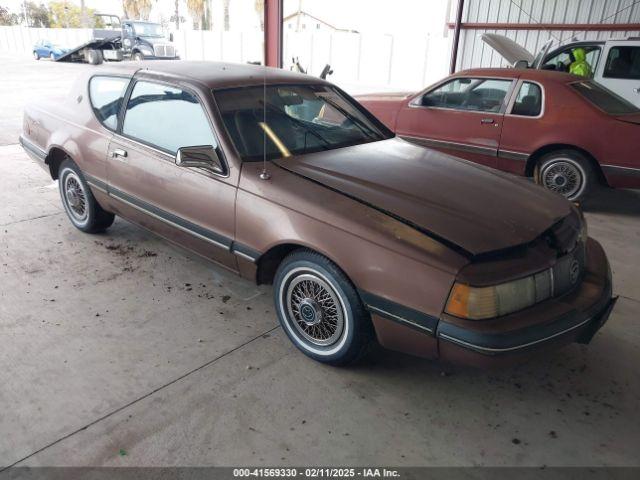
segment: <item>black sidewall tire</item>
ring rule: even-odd
[[[33,54],[34,52],[34,56],[35,60],[39,60],[40,58],[39,54],[38,53],[34,51]]]
[[[114,215],[103,210],[95,198],[80,169],[72,160],[68,159],[60,164],[59,173],[59,191],[62,203],[66,214],[73,225],[80,230],[87,233],[95,233],[103,231],[113,223],[114,219]],[[66,198],[64,191],[64,185],[65,179],[71,171],[75,173],[81,184],[85,194],[86,199],[87,219],[83,222],[78,222],[71,213]]]
[[[274,299],[277,315],[282,328],[294,345],[306,355],[320,362],[338,366],[353,363],[364,355],[371,340],[372,334],[371,320],[360,299],[355,289],[344,273],[332,262],[325,257],[314,252],[303,250],[299,250],[285,258],[278,269],[274,281]],[[336,349],[335,343],[327,347],[322,347],[312,344],[298,334],[293,326],[288,321],[287,307],[284,303],[285,290],[286,286],[283,282],[289,272],[299,268],[319,274],[328,282],[338,296],[344,306],[344,332],[337,342],[340,346],[335,352],[329,353],[322,352]]]

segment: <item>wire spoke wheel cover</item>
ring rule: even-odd
[[[338,294],[328,281],[318,273],[308,269],[293,269],[287,276],[281,287],[281,299],[287,310],[287,320],[299,337],[314,345],[321,347],[329,347],[337,342],[343,335],[345,328],[345,320],[346,314],[344,305]]]
[[[74,171],[68,170],[63,178],[62,191],[65,204],[69,213],[77,222],[82,223],[87,220],[88,214],[87,196],[82,183]]]
[[[570,200],[578,196],[584,190],[586,175],[581,166],[570,160],[566,159],[559,159],[546,164],[543,168],[540,176],[542,185],[546,188],[562,195]]]

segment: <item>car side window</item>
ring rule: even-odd
[[[535,117],[541,114],[542,108],[542,92],[540,86],[534,83],[524,81],[519,90],[511,111],[512,115],[528,116]]]
[[[626,79],[632,79],[636,80],[640,79],[640,47],[624,46],[618,46],[610,49],[605,66],[603,77],[609,78]]]
[[[422,105],[441,108],[487,112],[492,112],[496,113],[500,111],[507,93],[512,83],[512,80],[473,78],[456,78],[425,94],[422,99]]]
[[[130,81],[130,78],[101,76],[96,76],[90,79],[89,88],[89,95],[91,104],[94,112],[99,121],[106,127],[113,130],[117,129],[117,119],[126,89]]]
[[[545,62],[542,68],[548,70],[553,70],[567,72],[569,71],[571,63],[575,62],[575,59],[572,52],[575,47],[570,47],[565,49],[553,56],[548,58]],[[595,71],[600,56],[601,50],[600,46],[588,46],[581,46],[586,52],[585,60],[591,67],[592,71]]]
[[[195,96],[187,91],[176,87],[144,81],[137,81],[134,87],[127,105],[122,131],[123,134],[142,142],[174,154],[180,147],[211,145],[216,147],[217,143],[208,120],[202,107]]]

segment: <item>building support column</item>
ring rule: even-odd
[[[453,41],[452,50],[449,73],[451,74],[455,73],[457,65],[457,61],[459,45],[460,34],[462,22],[462,17],[464,6],[464,0],[458,0],[458,5],[456,15],[456,20],[454,26],[454,37]]]
[[[283,64],[283,37],[282,33],[283,19],[283,0],[264,0],[264,56],[266,65],[273,67],[282,68]]]

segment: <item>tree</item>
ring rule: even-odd
[[[32,27],[47,28],[51,26],[50,12],[48,8],[42,3],[38,5],[35,2],[29,1],[24,3],[24,12],[22,16],[27,26]]]
[[[64,1],[56,1],[49,4],[50,12],[51,26],[55,28],[80,28],[81,24],[80,17],[81,19],[81,12],[79,7],[73,4],[70,4]]]
[[[123,9],[127,18],[148,20],[149,16],[152,6],[152,0],[123,0],[122,5],[123,5]]]
[[[0,26],[16,25],[19,19],[18,15],[14,13],[10,13],[8,9],[5,7],[0,6]]]
[[[193,20],[194,28],[203,28],[203,19],[205,11],[205,6],[206,0],[187,0],[186,2],[187,8]]]
[[[80,7],[65,1],[52,1],[49,5],[49,10],[48,12],[50,25],[45,25],[56,28],[81,28],[83,25],[82,17],[83,13]],[[86,14],[87,18],[94,18],[95,10],[90,8],[86,8]]]
[[[229,12],[230,0],[223,0],[224,21],[224,30],[227,31],[230,29],[230,21]]]
[[[263,32],[264,28],[264,0],[255,0],[254,4],[254,8],[259,19],[260,24],[260,28]]]

